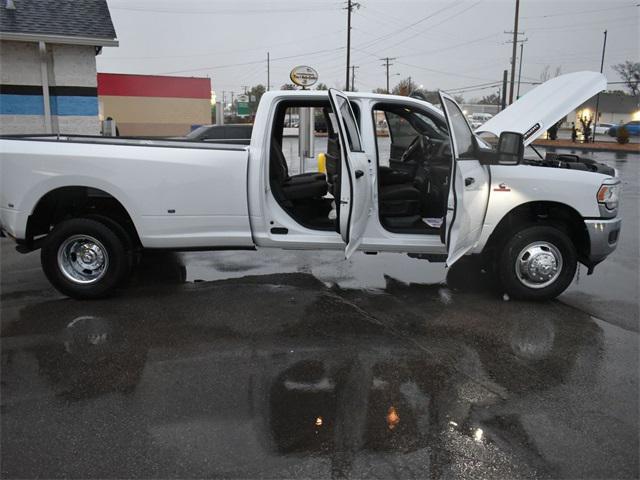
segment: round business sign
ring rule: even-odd
[[[296,66],[291,70],[290,74],[290,78],[293,83],[304,88],[305,87],[309,87],[315,84],[318,79],[318,75],[316,71],[312,68],[308,66]]]

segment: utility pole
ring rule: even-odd
[[[355,69],[359,68],[359,66],[357,66],[353,65],[352,67],[351,65],[351,91],[355,91]]]
[[[359,8],[360,4],[351,0],[347,0],[347,44],[346,71],[346,75],[345,90],[348,91],[349,90],[350,58],[351,34],[351,15],[353,8]]]
[[[518,80],[517,87],[516,100],[519,98],[520,94],[520,88],[521,78],[522,66],[523,52],[523,48],[524,44],[528,39],[525,38],[524,40],[520,41],[520,54],[519,63]]]
[[[385,62],[382,66],[386,67],[386,94],[390,93],[389,76],[389,68],[394,64],[389,62],[392,62],[390,61],[397,59],[395,58],[386,57],[381,59]]]
[[[267,86],[266,90],[269,91],[270,89],[270,54],[271,53],[267,52]]]
[[[506,108],[507,92],[507,83],[508,71],[504,69],[503,74],[502,88],[501,107],[501,111],[505,109]]]
[[[515,67],[517,48],[518,31],[519,11],[519,6],[520,0],[516,0],[515,14],[513,36],[512,58],[511,67],[510,89],[509,96],[509,104],[513,103],[514,84],[515,76]]]
[[[244,93],[245,95],[247,94],[247,90],[248,86],[244,85],[240,85],[242,86],[240,87],[244,89]]]
[[[595,142],[595,133],[596,127],[598,123],[599,107],[599,97],[600,93],[598,93],[596,99],[595,118],[594,116],[592,142]],[[607,36],[607,30],[603,31],[604,37],[602,53],[600,72],[602,75],[603,70],[605,55]]]

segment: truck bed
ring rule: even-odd
[[[0,223],[8,233],[19,240],[26,238],[28,220],[45,196],[66,189],[90,189],[92,194],[113,197],[128,213],[144,247],[177,249],[194,248],[253,247],[247,200],[248,147],[243,145],[196,142],[186,140],[65,135],[0,136]]]
[[[121,145],[155,147],[190,148],[196,149],[227,150],[243,150],[247,149],[247,145],[236,143],[217,143],[214,141],[196,141],[188,139],[169,139],[149,137],[110,137],[90,135],[41,134],[35,135],[27,135],[0,135],[0,140],[7,140],[53,142],[92,144],[111,145]]]

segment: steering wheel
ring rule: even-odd
[[[400,161],[404,163],[409,161],[414,154],[418,149],[423,150],[421,151],[426,152],[425,147],[425,136],[421,135],[417,135],[414,139],[409,146],[401,156]]]

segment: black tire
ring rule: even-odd
[[[130,235],[122,225],[109,217],[98,214],[89,214],[81,218],[85,218],[95,220],[103,224],[113,231],[120,239],[123,243],[126,253],[126,257],[128,264],[128,275],[132,272],[135,261],[136,254],[135,249],[135,245]]]
[[[58,291],[70,297],[78,299],[93,299],[105,297],[113,293],[113,291],[129,272],[130,264],[124,243],[117,233],[104,224],[94,219],[84,218],[77,218],[64,221],[57,225],[48,236],[44,245],[41,250],[41,264],[46,277]],[[97,250],[102,254],[101,258],[107,260],[102,263],[103,267],[90,270],[79,271],[79,263],[75,259],[79,257],[73,251],[70,255],[60,254],[71,264],[75,265],[78,269],[74,269],[70,265],[63,266],[59,258],[60,247],[80,244],[85,236],[98,242]],[[70,271],[79,278],[72,280]],[[84,284],[80,282],[85,280],[90,280]]]
[[[572,241],[563,231],[555,227],[547,225],[532,225],[523,227],[508,238],[500,250],[497,257],[498,263],[497,267],[499,280],[505,292],[514,298],[528,300],[542,300],[553,299],[562,293],[569,285],[574,278],[577,266],[577,253]],[[526,247],[533,245],[539,242],[541,246],[532,248],[546,251],[555,257],[559,254],[562,264],[557,275],[545,281],[528,277],[522,274],[522,269],[517,269],[518,258],[528,259]],[[532,284],[538,285],[533,289]]]

